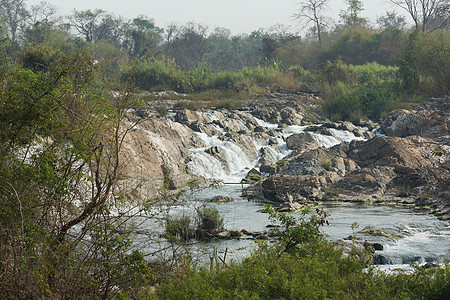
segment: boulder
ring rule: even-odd
[[[391,237],[395,237],[392,233],[382,228],[374,226],[366,226],[362,231],[361,229],[360,233],[373,236],[378,236]]]
[[[175,116],[175,121],[179,123],[187,125],[191,123],[199,120],[199,115],[194,111],[186,109],[183,110],[178,112],[177,112]]]
[[[245,178],[245,181],[257,181],[261,179],[261,173],[257,170],[253,168],[247,174]]]
[[[276,163],[277,161],[277,154],[275,150],[273,148],[269,147],[262,147],[260,150],[260,158],[258,162],[258,165],[271,165]]]
[[[435,98],[425,103],[414,106],[412,110],[408,110],[402,109],[391,112],[381,125],[381,129],[389,136],[404,137],[413,135],[417,135],[434,138],[436,137],[449,135],[450,123],[450,102],[449,98]]]
[[[381,251],[385,248],[384,247],[382,244],[378,243],[372,243],[372,248],[376,251]]]
[[[312,134],[307,132],[302,132],[304,133],[294,134],[288,137],[286,140],[287,147],[292,150],[294,150],[300,152],[317,148],[320,146],[317,140]]]
[[[226,151],[222,148],[217,146],[213,146],[205,150],[205,152],[217,159],[221,164],[225,172],[229,173],[229,169],[225,152]]]
[[[304,205],[294,202],[283,202],[277,209],[277,211],[282,212],[293,212],[298,211],[304,208]]]
[[[210,199],[209,202],[222,204],[223,203],[233,202],[235,200],[232,198],[227,196],[221,195],[217,195]]]

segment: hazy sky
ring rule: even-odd
[[[289,26],[293,26],[295,31],[296,22],[291,17],[299,7],[299,0],[184,0],[77,0],[73,1],[63,0],[45,0],[57,7],[61,15],[66,15],[71,13],[73,9],[82,10],[99,8],[111,13],[131,19],[139,15],[145,15],[155,20],[156,25],[162,27],[172,22],[182,25],[190,21],[206,25],[211,29],[218,27],[230,28],[233,34],[247,33],[260,28],[268,28],[276,24],[283,24]],[[386,0],[362,0],[365,9],[363,15],[373,22],[387,11],[391,11],[395,8]],[[329,7],[326,14],[337,21],[339,12],[346,8],[343,0],[329,0]],[[41,0],[27,0],[28,5],[38,4]]]

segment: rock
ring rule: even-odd
[[[437,99],[433,99],[423,104],[416,105],[413,110],[408,110],[402,109],[391,112],[381,125],[381,129],[389,136],[404,137],[414,135],[418,135],[426,137],[436,137],[449,135],[450,121],[450,103],[449,98],[441,98]]]
[[[310,126],[305,130],[308,132],[313,132],[317,134],[325,135],[330,136],[334,136],[330,129],[326,127],[322,126]]]
[[[287,125],[292,125],[301,124],[302,121],[304,117],[303,116],[301,113],[297,112],[294,108],[290,107],[284,107],[280,112],[281,119],[282,123],[283,123]]]
[[[249,182],[250,181],[257,181],[261,179],[261,173],[257,170],[254,168],[247,173],[247,174],[245,178],[245,181]]]
[[[211,198],[209,202],[222,204],[223,203],[233,202],[234,200],[233,198],[226,196],[220,195],[218,195]]]
[[[347,173],[343,179],[330,186],[331,189],[340,191],[338,197],[339,199],[352,201],[369,200],[381,197],[386,192],[387,186],[395,176],[395,174],[392,168],[380,167],[371,169],[367,168],[353,171],[354,172]]]
[[[275,150],[273,148],[269,147],[262,147],[260,150],[260,158],[258,162],[258,165],[271,165],[276,163],[277,161],[277,154]]]
[[[221,118],[217,120],[214,120],[213,123],[217,125],[218,125],[224,129],[226,131],[230,133],[236,133],[240,131],[245,131],[246,133],[246,129],[243,123],[238,120],[230,118],[224,119],[225,118]]]
[[[204,118],[202,118],[202,116],[195,111],[185,109],[181,111],[178,111],[175,116],[175,121],[182,124],[187,125],[188,125],[196,121],[205,122]]]
[[[217,232],[216,237],[217,237],[221,239],[230,239],[231,237],[231,235],[229,231],[223,231],[218,233]]]
[[[279,143],[279,141],[275,138],[270,138],[268,141],[268,145],[271,146],[280,144]]]
[[[369,255],[370,251],[366,251],[372,247],[371,244],[366,241],[361,241],[357,240],[347,241],[338,240],[331,243],[335,245],[334,249],[343,251],[342,252],[342,257],[345,258],[349,256],[351,254],[356,254],[356,255],[360,260],[367,261],[372,261],[373,259],[372,255]]]
[[[229,169],[225,152],[226,151],[222,148],[217,146],[213,146],[205,150],[205,152],[217,159],[221,164],[225,172],[229,172]]]
[[[158,196],[158,191],[165,187],[171,189],[178,188],[192,182],[201,179],[197,176],[192,176],[186,173],[186,166],[185,162],[189,154],[187,149],[201,147],[205,145],[190,128],[185,125],[167,119],[149,118],[139,122],[125,137],[120,153],[123,175],[119,183],[123,190],[121,192],[133,198],[138,198],[142,201],[153,198]],[[129,116],[130,119],[136,116]]]
[[[367,226],[362,230],[359,232],[367,235],[378,236],[391,237],[395,237],[394,235],[386,230],[379,227],[373,226]]]
[[[253,131],[256,132],[257,132],[261,133],[266,131],[266,129],[264,127],[258,126],[256,127],[255,127]]]
[[[274,164],[270,165],[266,164],[263,164],[262,166],[261,164],[260,171],[263,173],[271,174],[275,174],[277,171],[277,166]]]
[[[401,138],[381,136],[377,136],[365,142],[359,142],[355,141],[351,143],[348,155],[348,157],[360,163],[360,165],[367,166],[386,166],[399,164],[413,168],[424,167],[422,166],[430,160],[424,156],[423,148],[421,148],[424,144],[433,142],[419,137]]]
[[[319,144],[316,138],[311,134],[307,132],[303,132],[305,133],[294,134],[290,136],[286,139],[287,147],[292,150],[295,150],[301,152],[308,150],[314,149],[319,147]]]
[[[304,206],[302,204],[294,202],[284,202],[284,203],[280,205],[277,209],[277,211],[282,212],[293,212],[301,210]]]
[[[385,248],[384,247],[382,244],[378,243],[372,243],[372,246],[374,250],[379,251],[381,251]]]
[[[377,252],[374,256],[374,264],[377,265],[389,265],[393,264],[392,259],[382,254],[378,253]]]

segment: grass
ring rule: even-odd
[[[321,162],[322,165],[325,170],[330,171],[332,167],[332,162],[330,160],[326,159],[322,159]]]

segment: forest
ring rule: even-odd
[[[447,262],[441,267],[429,269],[419,267],[411,274],[388,275],[374,270],[360,252],[344,257],[319,233],[326,216],[303,214],[298,219],[271,210],[271,216],[282,224],[275,243],[261,242],[257,251],[241,262],[219,263],[213,269],[196,265],[188,255],[152,261],[133,245],[135,209],[138,205],[121,191],[122,166],[119,153],[126,136],[136,124],[126,122],[128,111],[154,104],[160,117],[167,116],[167,108],[158,104],[162,91],[174,91],[178,97],[191,101],[183,106],[194,110],[208,107],[239,109],[243,100],[280,90],[311,93],[320,97],[316,114],[333,121],[383,120],[394,109],[405,108],[433,97],[448,97],[450,85],[450,6],[447,0],[390,0],[409,17],[390,10],[373,23],[360,15],[364,8],[359,0],[348,0],[333,26],[325,26],[324,13],[328,0],[299,0],[300,9],[292,14],[304,29],[305,35],[294,34],[281,25],[256,30],[248,34],[233,35],[227,28],[211,28],[197,23],[157,25],[150,16],[141,15],[129,20],[101,9],[74,11],[63,17],[49,2],[30,7],[25,0],[0,0],[0,291],[5,299],[269,299],[445,299],[450,296],[450,267]],[[138,210],[151,216],[160,199],[145,199],[146,204]]]

